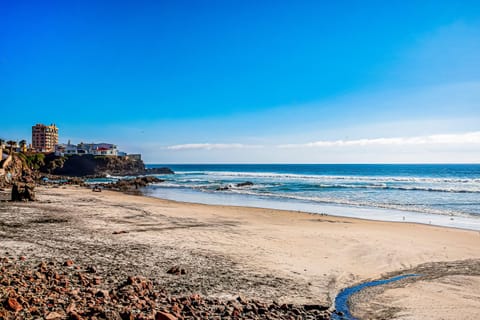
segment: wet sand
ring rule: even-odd
[[[382,278],[390,274],[408,272],[423,264],[430,276],[422,280],[404,281],[386,290],[367,292],[352,300],[354,314],[366,318],[380,317],[379,308],[370,308],[376,305],[392,306],[386,314],[403,319],[463,319],[462,311],[480,318],[480,292],[474,284],[480,280],[480,232],[406,223],[381,222],[267,209],[189,204],[106,191],[96,193],[80,187],[41,188],[36,191],[39,201],[31,203],[0,203],[0,253],[12,256],[24,256],[32,262],[48,259],[66,260],[71,259],[87,265],[94,264],[105,278],[112,282],[130,275],[144,276],[153,279],[175,293],[197,293],[210,297],[229,299],[241,295],[251,298],[290,303],[306,303],[331,304],[340,289],[366,280]],[[175,276],[166,274],[166,270],[177,265],[186,269],[187,275]],[[426,316],[419,298],[434,310],[441,310],[441,315]],[[455,261],[456,268],[443,268],[441,263]],[[436,309],[432,306],[445,306],[447,301],[454,301],[447,307]],[[459,290],[466,298],[458,299]]]

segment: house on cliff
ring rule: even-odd
[[[84,155],[109,156],[120,156],[124,153],[118,151],[118,149],[116,145],[108,143],[92,143],[88,144],[82,143],[75,145],[70,143],[64,144],[57,144],[55,147],[55,155],[59,156],[72,155]]]

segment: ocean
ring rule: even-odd
[[[169,165],[158,164],[146,166],[151,168],[167,166],[175,171],[176,175],[159,175],[165,182],[147,187],[145,193],[150,196],[180,201],[213,204],[246,206],[293,210],[379,220],[417,222],[480,230],[480,165],[474,164],[314,164],[201,164]],[[247,181],[254,184],[245,186],[236,186]]]

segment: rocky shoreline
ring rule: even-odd
[[[2,256],[0,268],[0,318],[9,319],[42,317],[48,319],[168,319],[326,319],[330,318],[325,306],[317,305],[302,305],[267,303],[246,299],[240,296],[233,300],[226,301],[204,298],[197,294],[185,296],[174,296],[151,280],[142,277],[130,276],[122,281],[107,285],[101,274],[97,273],[95,266],[80,266],[70,259],[62,263],[52,261],[39,263],[35,266],[24,257],[15,258]]]

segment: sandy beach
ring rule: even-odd
[[[390,318],[401,319],[480,319],[480,232],[407,223],[381,222],[277,210],[182,203],[110,191],[95,193],[88,189],[74,186],[56,188],[40,187],[37,191],[38,202],[24,203],[0,203],[0,254],[15,257],[25,256],[31,263],[51,259],[62,261],[70,258],[76,262],[96,266],[101,274],[112,282],[121,277],[137,275],[153,279],[170,290],[174,294],[200,294],[207,297],[233,299],[238,296],[282,303],[319,304],[332,306],[335,297],[341,289],[364,281],[406,273],[420,273],[426,276],[364,291],[352,299],[352,314],[362,319]],[[184,276],[172,276],[165,272],[173,266],[179,266],[187,271]]]

